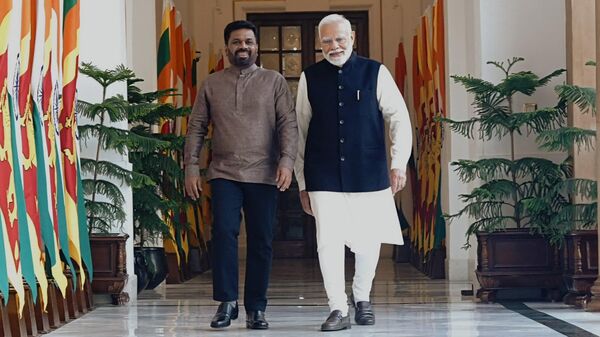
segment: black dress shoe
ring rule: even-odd
[[[366,301],[359,301],[355,306],[355,322],[359,325],[375,325],[375,316],[370,302]]]
[[[269,325],[267,321],[266,320],[264,311],[257,310],[259,311],[248,311],[246,317],[246,327],[249,329],[268,329]]]
[[[321,331],[336,331],[346,329],[351,329],[351,324],[349,315],[343,316],[340,310],[333,310],[330,314],[326,320],[321,326]]]
[[[233,303],[227,302],[222,302],[219,306],[216,313],[213,318],[210,325],[213,328],[222,328],[227,327],[231,324],[231,320],[237,319],[239,311],[237,302]]]

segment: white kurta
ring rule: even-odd
[[[366,246],[376,242],[396,244],[403,244],[401,230],[391,189],[381,191],[354,193],[309,191],[311,204],[317,223],[317,239],[319,247],[333,241],[341,239],[354,251],[361,246]],[[385,66],[381,65],[378,76],[376,93],[380,109],[385,120],[389,125],[391,168],[405,170],[412,148],[412,131],[407,107],[390,73]],[[295,164],[295,174],[301,191],[306,189],[304,174],[304,156],[307,133],[312,114],[312,110],[308,96],[306,79],[303,72],[299,82],[296,108],[299,136],[298,153]]]
[[[356,193],[322,192],[309,192],[312,208],[317,224],[317,244],[319,250],[329,245],[333,245],[342,242],[354,252],[360,252],[372,248],[374,243],[403,244],[403,239],[391,189],[387,188],[381,191]]]

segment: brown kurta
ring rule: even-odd
[[[212,159],[208,171],[208,179],[222,178],[242,182],[276,185],[276,172],[278,165],[292,170],[297,151],[298,134],[293,100],[287,84],[282,75],[274,71],[263,69],[255,65],[241,70],[233,66],[208,76],[199,90],[189,121],[184,150],[186,175],[199,175],[199,155],[211,120],[213,124],[212,149]]]

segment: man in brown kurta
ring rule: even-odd
[[[211,327],[218,328],[229,326],[232,319],[236,319],[238,315],[238,239],[242,209],[243,209],[247,235],[247,250],[244,300],[247,327],[253,329],[268,329],[268,324],[264,315],[267,302],[266,294],[271,266],[273,227],[276,212],[278,191],[284,191],[289,187],[297,148],[297,126],[293,100],[285,79],[277,72],[260,68],[255,65],[257,56],[256,27],[248,21],[235,21],[226,26],[224,34],[227,56],[231,66],[223,71],[209,75],[199,90],[190,118],[184,151],[186,192],[194,199],[199,198],[201,190],[199,168],[199,156],[209,123],[213,123],[212,158],[208,171],[212,194],[213,215],[212,240],[213,298],[221,303],[211,323]]]

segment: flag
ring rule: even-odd
[[[433,32],[433,57],[437,70],[435,78],[436,82],[436,88],[438,88],[439,94],[440,108],[442,116],[446,116],[446,99],[445,54],[445,38],[444,15],[444,1],[437,1],[434,7]]]
[[[53,91],[51,71],[51,54],[53,47],[53,35],[52,30],[56,28],[56,14],[53,20],[53,9],[51,0],[38,0],[37,29],[35,44],[31,89],[33,96],[33,119],[35,146],[37,162],[38,194],[38,206],[40,218],[40,226],[41,234],[49,260],[51,274],[62,293],[66,293],[67,280],[64,274],[59,252],[58,237],[58,220],[56,192],[56,154],[54,124],[52,117],[52,97]]]
[[[44,308],[47,302],[47,280],[45,272],[45,255],[44,244],[41,237],[41,224],[38,200],[38,173],[35,138],[34,121],[35,108],[31,90],[36,37],[37,33],[37,0],[23,0],[21,20],[21,41],[17,107],[21,132],[21,145],[20,149],[23,184],[27,217],[27,232],[30,243],[29,247],[32,261],[33,271],[41,289],[41,298]],[[26,280],[32,289],[38,288],[34,280]],[[34,296],[34,302],[38,298]]]
[[[161,31],[158,48],[157,64],[158,84],[158,90],[160,91],[172,88],[174,61],[173,49],[171,45],[173,40],[174,30],[173,24],[175,10],[171,0],[163,0],[163,5],[161,27]],[[180,256],[175,242],[169,238],[165,238],[163,244],[166,252],[176,254],[178,264],[180,264]],[[168,226],[171,238],[175,239],[177,235],[172,219],[173,215],[169,213],[163,215]],[[169,120],[163,120],[159,127],[160,133],[165,134],[171,133],[171,124]],[[167,96],[162,99],[161,103],[173,103],[172,96]]]
[[[55,201],[57,217],[57,233],[60,251],[71,272],[75,270],[69,249],[70,244],[68,234],[66,203],[66,187],[64,183],[64,177],[62,149],[60,138],[60,125],[59,118],[61,111],[62,79],[62,42],[63,2],[60,0],[52,0],[52,16],[56,18],[53,24],[53,43],[51,69],[52,81],[51,111],[50,114],[52,118],[54,133],[54,147],[56,170],[56,186]],[[66,295],[66,284],[64,289],[60,288],[64,298]],[[73,275],[75,281],[77,280],[76,275]]]
[[[171,35],[170,31],[171,21],[171,9],[173,6],[171,0],[163,0],[163,10],[161,28],[161,33],[159,41],[157,56],[157,73],[158,79],[157,86],[159,91],[171,89],[173,73],[172,69],[171,46]],[[170,133],[171,126],[169,120],[163,120],[159,127],[161,133],[165,134]],[[162,98],[160,103],[172,103],[172,96],[167,96]]]
[[[170,45],[173,50],[171,54],[174,58],[172,64],[174,65],[173,80],[172,87],[176,89],[177,94],[174,100],[174,104],[176,107],[180,107],[184,106],[183,100],[184,82],[184,55],[183,26],[180,12],[176,9],[175,14],[175,27],[174,34],[172,35],[174,43]],[[182,117],[178,116],[175,120],[175,124],[172,132],[179,136],[182,135]]]
[[[14,145],[15,133],[14,116],[11,112],[10,105],[11,98],[9,94],[11,83],[9,69],[9,55],[10,37],[16,35],[11,30],[19,20],[10,20],[20,13],[13,9],[11,1],[0,2],[0,115],[2,126],[0,130],[0,241],[0,291],[2,292],[5,304],[9,301],[9,294],[8,283],[12,284],[17,294],[17,304],[20,315],[24,306],[24,294],[23,277],[20,270],[19,235],[17,194],[14,171],[19,167],[14,161]],[[18,49],[19,43],[11,46],[13,51]]]
[[[395,77],[396,83],[403,97],[405,94],[406,81],[407,73],[407,67],[406,60],[403,43],[401,41],[398,46],[398,53],[395,59]]]
[[[80,238],[79,216],[77,203],[78,199],[78,177],[77,168],[78,162],[75,107],[79,57],[78,43],[79,25],[79,5],[78,0],[65,0],[63,4],[63,19],[62,82],[62,109],[59,116],[59,126],[62,162],[65,191],[65,211],[70,255],[79,269],[81,277],[79,283],[82,287],[86,278],[83,266]],[[74,284],[77,283],[75,271],[73,270]]]
[[[445,68],[443,6],[441,1],[437,1],[421,18],[416,35],[413,39],[413,80],[412,84],[414,109],[416,118],[416,158],[417,174],[415,180],[416,187],[413,218],[415,227],[411,229],[411,243],[426,257],[434,249],[443,245],[445,234],[445,222],[441,214],[441,202],[440,198],[441,172],[442,130],[439,122],[434,119],[445,115]]]
[[[63,272],[63,268],[60,257],[60,240],[59,235],[60,225],[59,214],[59,207],[64,208],[64,199],[58,199],[58,188],[63,189],[62,185],[58,185],[59,163],[58,156],[59,150],[57,146],[56,111],[59,105],[55,96],[57,94],[54,81],[57,77],[57,59],[59,18],[57,4],[58,0],[44,0],[44,13],[45,23],[44,27],[43,66],[41,78],[41,97],[38,101],[38,110],[41,114],[41,133],[44,141],[38,149],[43,150],[38,157],[44,160],[44,164],[40,162],[39,167],[45,168],[45,191],[41,196],[46,199],[42,206],[46,203],[49,219],[42,222],[42,234],[50,262],[52,276],[62,294],[66,297],[67,280]],[[65,256],[69,257],[68,250]],[[44,180],[42,175],[39,180]],[[44,184],[40,183],[43,188]]]

